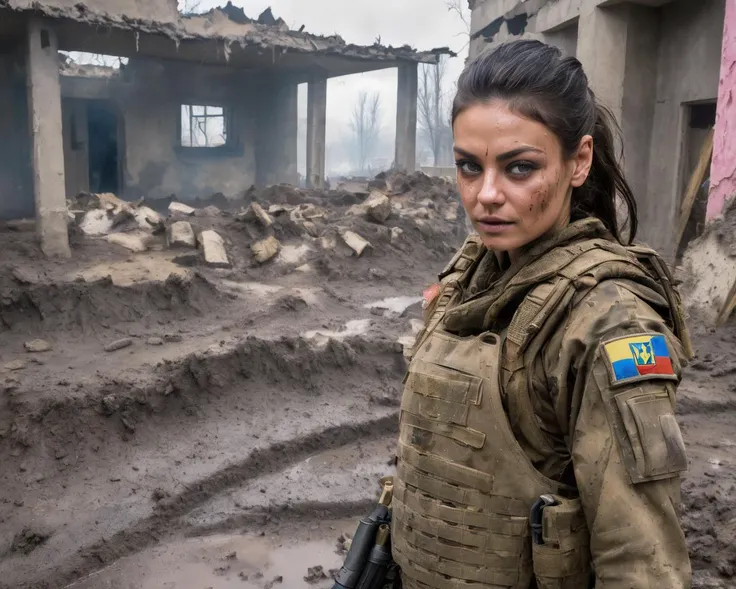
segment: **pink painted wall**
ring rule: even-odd
[[[711,179],[706,216],[709,221],[721,213],[727,200],[736,195],[736,0],[726,0],[726,8],[724,27],[716,124],[714,138],[714,151],[711,169]]]

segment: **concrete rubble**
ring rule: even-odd
[[[168,226],[167,231],[167,243],[169,248],[179,247],[192,248],[196,247],[197,243],[196,237],[191,225],[191,224],[185,221],[177,221]]]

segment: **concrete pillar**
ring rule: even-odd
[[[43,21],[35,19],[30,22],[28,32],[27,79],[32,147],[33,174],[37,229],[39,235],[42,251],[48,256],[67,257],[71,255],[68,238],[62,122],[61,100],[59,76],[58,45],[55,31]]]
[[[417,107],[418,89],[418,64],[414,62],[405,62],[398,66],[397,118],[396,133],[395,167],[408,172],[414,172],[416,168]]]
[[[706,213],[707,220],[711,220],[722,213],[725,203],[736,194],[736,133],[736,0],[727,0],[722,45],[722,54],[713,151],[710,179],[710,188]]]
[[[658,209],[665,205],[647,201],[650,151],[657,87],[657,62],[659,38],[658,12],[650,7],[627,4],[599,8],[600,0],[582,0],[578,25],[577,58],[581,61],[597,99],[612,111],[622,130],[624,145],[616,147],[625,149],[625,174],[639,205],[640,237],[649,240],[663,223],[670,227],[676,204],[674,194],[671,206],[664,207],[668,210],[666,220]],[[665,245],[658,241],[657,247]]]
[[[325,187],[326,143],[326,115],[327,93],[327,79],[316,79],[308,83],[307,137],[307,184],[309,188],[321,189]]]

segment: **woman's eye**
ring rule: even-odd
[[[466,160],[456,161],[456,166],[463,174],[470,175],[474,175],[478,174],[482,171],[480,166],[473,162]]]
[[[510,175],[518,177],[525,177],[532,173],[536,169],[535,165],[529,162],[515,162],[508,166],[507,170]]]

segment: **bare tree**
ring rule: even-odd
[[[419,72],[418,97],[418,113],[420,136],[432,153],[434,166],[441,166],[449,161],[451,153],[451,131],[449,121],[449,102],[444,91],[447,68],[447,61],[443,56],[437,65],[423,64]]]
[[[360,173],[365,173],[368,162],[374,151],[380,130],[380,95],[377,91],[370,95],[365,91],[361,91],[352,114],[351,125],[354,135],[354,144],[358,168]]]
[[[201,4],[201,0],[179,0],[178,5],[178,9],[180,13],[185,14],[196,14],[200,9]]]
[[[463,32],[458,34],[457,36],[462,36],[466,37],[465,43],[460,50],[461,53],[471,41],[471,21],[469,11],[467,7],[467,0],[446,0],[446,6],[449,12],[455,13],[461,22],[464,28]]]

